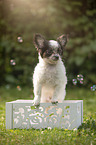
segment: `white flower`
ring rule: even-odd
[[[77,131],[77,128],[74,128],[74,131]]]
[[[45,132],[43,131],[40,133],[43,134]]]
[[[53,128],[49,127],[48,126],[48,130],[51,130]]]

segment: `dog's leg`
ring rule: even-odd
[[[58,93],[60,89],[60,86],[58,84],[55,88],[52,98],[52,101],[50,102],[54,103],[58,103]]]
[[[41,92],[41,85],[40,84],[38,85],[34,85],[34,94],[35,96],[34,101],[34,105],[38,106],[40,104]]]
[[[61,86],[60,85],[55,87],[54,93],[52,99],[52,103],[58,103],[59,101],[59,103],[63,102],[66,94],[66,89],[65,91],[66,84]]]
[[[66,84],[65,84],[63,85],[62,85],[59,92],[58,93],[58,102],[61,103],[64,101],[66,93]]]

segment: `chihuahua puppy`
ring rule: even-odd
[[[39,56],[39,62],[35,68],[33,76],[34,96],[35,94],[34,101],[34,105],[38,105],[41,103],[51,102],[54,103],[63,102],[64,99],[66,94],[66,88],[67,80],[65,67],[63,63],[61,58],[63,54],[63,51],[67,42],[67,36],[65,35],[63,35],[58,38],[57,37],[57,41],[53,40],[49,40],[49,41],[44,38],[41,34],[35,34],[34,39],[34,44],[37,49]]]

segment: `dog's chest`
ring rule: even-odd
[[[58,80],[58,70],[56,66],[49,66],[51,65],[44,67],[42,71],[42,78],[41,78],[43,82],[44,83],[52,85],[52,84],[56,84],[56,83]]]

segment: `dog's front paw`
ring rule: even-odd
[[[35,106],[39,106],[40,104],[40,99],[38,99],[34,98],[33,103]]]
[[[33,100],[34,107],[35,106],[39,106],[40,104],[41,103],[35,100]]]
[[[57,104],[58,102],[58,100],[52,99],[51,103],[53,104]]]

